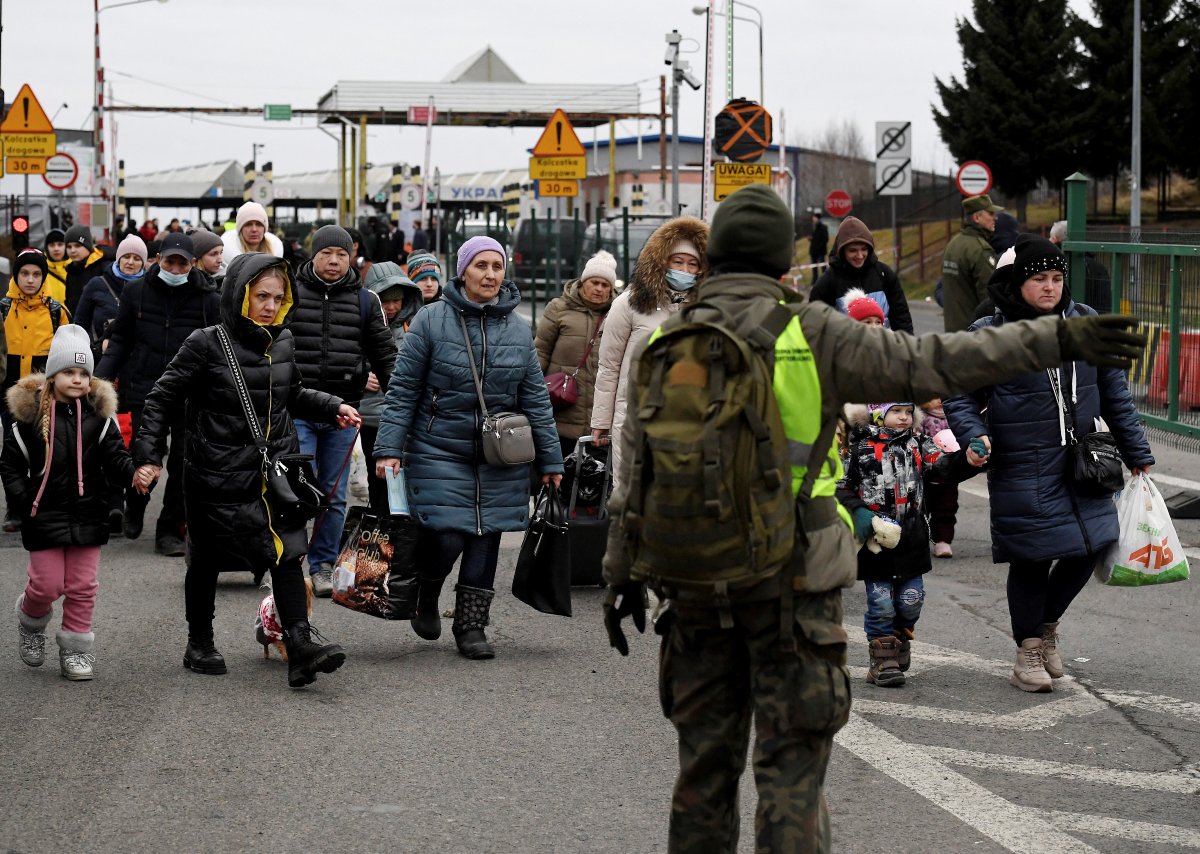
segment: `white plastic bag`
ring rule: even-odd
[[[1119,539],[1103,553],[1095,569],[1096,578],[1106,585],[1128,587],[1183,581],[1189,578],[1188,562],[1162,497],[1148,475],[1139,473],[1132,476],[1119,496],[1117,507],[1120,530]]]

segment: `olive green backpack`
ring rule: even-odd
[[[733,332],[728,324],[700,319],[690,305],[658,330],[639,360],[629,402],[638,421],[625,518],[627,544],[631,552],[631,578],[689,597],[725,602],[729,591],[755,584],[780,572],[787,564],[794,548],[795,518],[787,440],[771,382],[774,344],[795,314],[781,305],[775,306],[749,341]]]

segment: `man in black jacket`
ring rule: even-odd
[[[300,268],[297,277],[298,303],[289,316],[288,324],[295,342],[295,357],[305,387],[334,395],[356,408],[361,399],[369,370],[377,376],[384,392],[393,371],[397,350],[377,296],[361,287],[359,274],[351,265],[352,238],[347,231],[335,225],[326,225],[312,236],[312,260]],[[330,509],[314,521],[314,536],[307,555],[315,594],[326,598],[332,594],[331,578],[345,516],[347,462],[357,434],[326,423],[295,419],[302,453],[313,455],[320,489],[330,497]]]
[[[94,374],[108,380],[123,376],[119,393],[122,406],[130,409],[134,435],[140,427],[145,399],[191,332],[220,321],[220,301],[212,282],[193,267],[194,247],[191,238],[179,232],[163,238],[158,261],[143,277],[125,286],[107,348]],[[163,507],[156,525],[156,551],[161,555],[177,557],[185,554],[182,473],[186,426],[185,411],[172,412],[171,433]],[[125,536],[134,540],[141,535],[148,498],[131,489],[126,493]]]
[[[817,265],[826,263],[829,234],[827,226],[822,222],[820,211],[812,211],[812,217],[813,230],[810,240],[810,261],[812,265],[811,270],[811,282],[815,284],[821,271]]]

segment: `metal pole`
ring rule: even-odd
[[[622,207],[623,237],[623,265],[624,281],[628,284],[630,275],[629,228],[629,214],[628,207]]]
[[[711,135],[712,131],[712,80],[714,17],[716,0],[709,0],[709,9],[706,18],[705,102],[703,136],[703,168],[701,192],[701,218],[707,220],[709,212],[709,177],[712,165]]]
[[[561,215],[561,198],[556,197],[554,205],[555,231],[555,275],[554,280],[556,288],[561,287],[562,281],[562,275],[561,260],[563,219]],[[554,293],[548,286],[547,295]]]
[[[1133,0],[1133,28],[1132,65],[1133,69],[1132,92],[1132,108],[1131,171],[1130,184],[1131,188],[1130,227],[1137,230],[1141,225],[1141,99],[1141,31],[1142,27],[1141,10],[1141,0]],[[1135,232],[1130,238],[1135,242],[1141,238]]]
[[[359,143],[359,156],[356,200],[354,210],[355,217],[353,223],[356,228],[359,209],[366,195],[367,183],[367,118],[365,114],[360,114]],[[365,247],[360,247],[361,252]]]
[[[339,181],[338,185],[339,189],[338,206],[336,224],[340,226],[345,226],[344,216],[346,205],[346,164],[347,128],[344,122],[341,126],[341,136],[339,148],[339,156],[338,165]]]
[[[725,16],[726,16],[726,30],[725,34],[726,46],[726,102],[733,100],[734,94],[734,0],[727,0]]]
[[[672,137],[671,142],[672,180],[671,215],[678,216],[680,212],[680,180],[679,171],[680,167],[679,152],[679,105],[680,83],[677,75],[675,76],[671,92]]]
[[[617,204],[616,177],[616,157],[615,144],[616,140],[615,129],[615,120],[610,117],[609,124],[609,139],[608,152],[609,156],[608,171],[608,194],[612,205]]]
[[[901,254],[901,243],[899,231],[897,227],[896,202],[896,198],[893,194],[891,197],[891,227],[893,235],[894,258],[897,274],[899,271]]]
[[[435,207],[437,218],[437,226],[435,230],[433,252],[434,257],[440,259],[441,234],[442,226],[442,211],[440,206],[441,190],[440,168],[434,168],[434,177]],[[428,227],[427,223],[424,224]]]
[[[760,87],[760,103],[765,107],[764,59],[763,27],[760,19],[758,28],[759,44]]]
[[[666,76],[660,74],[660,132],[659,149],[660,171],[659,179],[660,185],[660,199],[666,199],[666,156],[667,152],[666,129],[666,111],[667,107]],[[676,113],[673,105],[672,114]]]
[[[429,177],[431,154],[431,144],[434,108],[434,99],[431,95],[428,100],[426,128],[425,153],[422,174],[423,178],[420,214],[422,224],[427,230],[429,223],[426,215],[427,209],[428,189],[425,183]]]

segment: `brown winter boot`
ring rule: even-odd
[[[1042,627],[1042,657],[1046,671],[1053,678],[1060,678],[1064,676],[1063,662],[1057,648],[1057,627],[1059,623],[1057,621],[1052,623],[1044,623]]]
[[[900,648],[900,643],[895,637],[886,636],[871,640],[869,644],[870,660],[870,666],[867,676],[867,681],[882,687],[898,687],[904,685],[905,677],[898,664],[898,659]]]
[[[1011,684],[1026,692],[1049,692],[1053,690],[1051,678],[1046,669],[1042,656],[1042,638],[1027,638],[1022,642],[1017,651],[1014,669],[1010,679]]]
[[[914,637],[914,633],[912,629],[902,629],[896,630],[896,635],[899,644],[897,662],[899,667],[902,672],[907,672],[911,664],[911,642]]]

